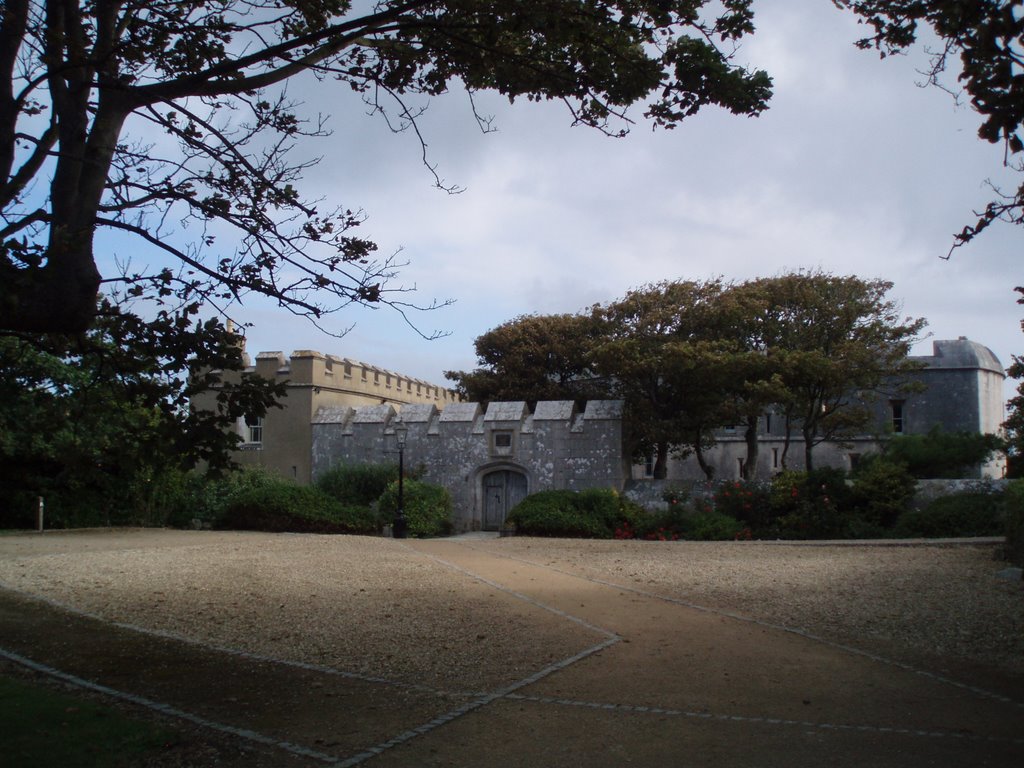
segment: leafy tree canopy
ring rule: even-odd
[[[249,293],[262,294],[317,322],[351,302],[407,306],[390,286],[394,260],[375,258],[375,245],[354,233],[363,216],[354,205],[330,209],[304,197],[298,187],[305,164],[288,157],[299,137],[325,134],[323,122],[305,120],[279,87],[293,77],[307,74],[321,80],[325,101],[339,90],[355,92],[394,129],[416,128],[416,111],[409,98],[438,96],[454,88],[497,91],[510,99],[561,100],[577,123],[620,136],[631,122],[628,107],[640,103],[649,121],[668,129],[708,104],[740,114],[755,115],[765,109],[771,83],[765,72],[744,70],[733,58],[738,40],[754,30],[750,0],[710,3],[703,0],[393,0],[371,3],[325,0],[5,0],[0,18],[0,329],[24,332],[82,332],[91,323],[101,282],[118,281],[136,295],[173,292],[187,302],[196,296],[221,308]],[[171,268],[126,267],[120,275],[101,274],[94,255],[94,238],[101,229],[131,235],[143,246],[162,250]],[[188,236],[171,236],[172,221],[188,228]]]
[[[603,326],[596,318],[586,314],[545,315],[531,315],[518,317],[491,330],[477,338],[475,346],[479,367],[471,372],[447,371],[446,377],[456,383],[456,388],[463,397],[480,402],[511,400],[537,401],[570,399],[580,401],[609,396],[608,384],[595,375],[588,352],[601,337]]]
[[[804,438],[805,466],[812,470],[814,445],[861,431],[869,424],[871,415],[865,403],[878,392],[907,387],[901,377],[917,365],[907,357],[911,346],[927,322],[922,318],[902,317],[899,304],[887,297],[893,283],[817,272],[799,272],[749,282],[738,290],[750,293],[754,333],[752,339],[774,363],[771,370],[778,375],[782,388],[774,393],[781,396],[778,402],[787,417],[787,424],[798,424]]]
[[[0,494],[8,505],[23,502],[26,495],[63,499],[65,508],[94,502],[105,508],[128,507],[138,502],[146,487],[166,471],[188,469],[203,461],[214,470],[225,467],[229,450],[239,439],[232,426],[244,415],[263,415],[282,392],[282,386],[257,377],[245,377],[238,383],[219,382],[218,370],[241,368],[242,352],[234,337],[217,321],[196,322],[190,313],[167,311],[148,322],[101,300],[95,329],[84,335],[61,336],[54,334],[22,338],[0,337]],[[188,408],[191,396],[217,383],[216,409],[196,412]]]
[[[789,423],[804,434],[807,467],[812,467],[814,445],[865,430],[871,417],[865,402],[875,392],[905,389],[903,375],[916,366],[906,357],[925,320],[901,317],[898,305],[887,296],[891,283],[815,272],[801,272],[734,284],[717,281],[665,281],[630,291],[624,298],[576,315],[518,317],[478,338],[476,348],[481,367],[471,373],[449,372],[465,396],[475,400],[581,399],[610,396],[623,399],[627,405],[629,449],[637,456],[655,454],[655,477],[664,476],[670,449],[682,454],[694,453],[709,478],[714,470],[703,461],[703,449],[712,443],[714,428],[742,423],[747,429],[748,465],[752,473],[756,461],[758,420],[769,406],[782,409]]]

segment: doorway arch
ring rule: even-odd
[[[528,481],[525,473],[517,469],[506,467],[489,470],[481,477],[482,505],[482,515],[481,526],[482,530],[495,531],[500,530],[508,514],[528,493]]]

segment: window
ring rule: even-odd
[[[645,457],[644,468],[644,477],[653,477],[654,471],[655,459],[652,453]]]
[[[771,434],[771,413],[766,411],[765,416],[765,434]]]
[[[892,415],[892,429],[894,433],[899,434],[904,432],[904,416],[903,401],[891,401]]]
[[[509,430],[495,430],[492,434],[492,450],[494,455],[505,456],[511,455],[513,450],[513,433]]]
[[[772,448],[772,453],[773,469],[778,468],[779,466],[779,448]]]
[[[855,470],[859,467],[861,460],[861,454],[857,453],[850,453],[849,455],[850,467],[851,471]]]
[[[738,468],[738,477],[741,478],[744,476],[745,464],[745,459],[741,458],[737,458]]]
[[[263,417],[259,416],[247,416],[245,419],[246,433],[242,435],[246,442],[254,444],[262,444],[263,422]]]

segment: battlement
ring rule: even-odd
[[[405,463],[422,469],[426,480],[446,487],[453,496],[457,529],[468,530],[490,527],[488,520],[502,519],[507,507],[487,518],[485,479],[514,477],[523,494],[550,489],[623,488],[629,465],[622,446],[622,401],[592,401],[580,412],[572,401],[547,401],[538,403],[532,413],[525,402],[493,402],[484,409],[480,403],[454,402],[441,409],[429,403],[404,404],[397,408],[388,403],[360,407],[334,406],[318,408],[312,419],[313,473],[314,480],[336,464],[367,464],[397,461],[398,445],[395,427],[400,424],[406,429]]]
[[[348,358],[329,355],[313,350],[295,350],[288,358],[280,351],[259,352],[256,357],[255,364],[248,367],[247,372],[288,382],[290,386],[310,386],[394,403],[417,402],[432,402],[442,407],[459,399],[455,391],[412,377]]]

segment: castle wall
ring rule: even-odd
[[[327,407],[319,409],[312,421],[312,475],[314,480],[336,464],[371,464],[398,461],[395,425],[400,422],[408,429],[404,457],[406,467],[422,469],[424,480],[446,487],[453,497],[456,531],[494,528],[522,495],[548,489],[623,488],[627,475],[622,443],[622,403],[618,401],[593,401],[580,413],[571,401],[538,403],[532,415],[524,402],[491,403],[485,411],[478,403],[450,403],[442,411],[432,404],[408,404],[396,409],[389,404],[361,408]]]
[[[296,350],[288,358],[281,352],[261,352],[245,371],[226,374],[224,378],[254,375],[286,384],[286,393],[280,402],[280,408],[271,408],[263,419],[261,441],[249,441],[251,431],[241,419],[237,427],[244,441],[234,457],[240,464],[261,467],[303,484],[311,483],[313,466],[311,452],[313,418],[323,408],[353,408],[385,404],[419,403],[442,407],[458,400],[457,395],[451,390],[367,364],[310,350]],[[216,390],[196,396],[192,407],[214,409]]]

